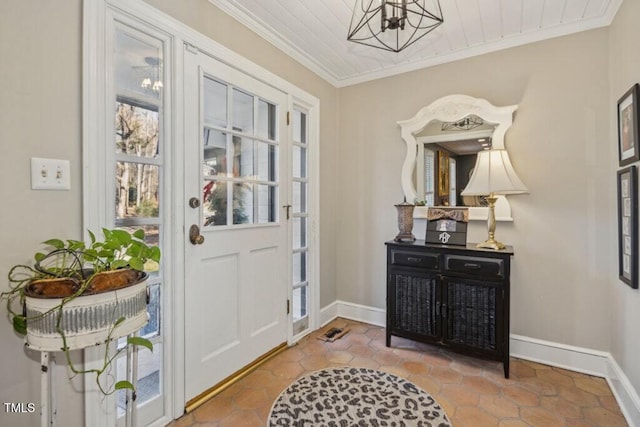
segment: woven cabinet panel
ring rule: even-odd
[[[401,330],[425,335],[434,336],[437,334],[436,313],[436,296],[437,282],[435,278],[422,277],[400,274],[395,274],[395,326]]]
[[[497,291],[495,287],[449,281],[447,288],[448,310],[447,333],[449,341],[487,350],[496,350],[497,327],[496,322],[497,300]]]

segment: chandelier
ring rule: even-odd
[[[446,122],[442,123],[441,130],[444,131],[464,131],[473,129],[480,126],[484,124],[483,119],[475,115],[471,115],[455,122]]]
[[[439,0],[356,0],[347,39],[353,42],[393,52],[399,52],[412,44],[432,31],[444,22]],[[432,13],[427,9],[426,2],[434,5]]]
[[[163,89],[162,74],[162,60],[157,57],[145,57],[144,60],[147,65],[141,66],[136,66],[132,67],[135,74],[135,79],[140,82],[140,87],[143,89],[152,91],[158,93]]]

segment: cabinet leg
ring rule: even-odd
[[[504,375],[507,380],[509,377],[509,358],[506,358],[503,362],[504,371]]]
[[[388,331],[386,334],[386,347],[390,347],[391,341],[391,335]]]

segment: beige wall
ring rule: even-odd
[[[511,333],[565,344],[603,350],[610,349],[611,315],[609,303],[612,287],[623,287],[614,281],[615,250],[609,237],[615,230],[613,183],[610,162],[615,145],[609,138],[608,33],[605,28],[494,53],[346,88],[340,90],[340,181],[338,229],[338,299],[383,308],[385,304],[385,248],[383,243],[397,234],[394,204],[403,200],[399,174],[406,150],[396,122],[413,116],[420,108],[445,95],[459,93],[485,98],[496,105],[519,104],[513,126],[505,136],[514,167],[530,190],[529,194],[510,197],[515,222],[498,224],[497,237],[515,247],[512,272]],[[485,223],[479,222],[471,226],[470,241],[486,238]]]
[[[14,1],[0,3],[0,104],[0,212],[2,249],[0,253],[0,274],[4,279],[11,265],[28,262],[42,241],[51,237],[77,238],[81,236],[81,97],[81,2],[77,0],[64,2]],[[0,402],[26,402],[40,403],[39,374],[39,353],[24,350],[21,341],[13,332],[3,309],[0,324]],[[72,178],[70,191],[31,191],[30,186],[30,157],[46,157],[70,159]],[[73,425],[69,422],[82,410],[81,396],[67,387],[60,387],[60,401],[66,402],[60,414],[60,425]],[[37,425],[39,418],[37,414],[7,415],[3,406],[0,410],[0,425],[13,426]],[[55,370],[63,383],[67,381],[66,367]],[[0,289],[8,289],[7,280],[1,280]]]
[[[637,20],[640,15],[640,3],[636,1],[624,1],[610,30],[610,67],[611,89],[609,101],[609,115],[611,124],[617,122],[615,106],[619,98],[634,84],[640,82],[640,52],[634,47],[635,43],[640,37],[640,29]],[[634,290],[614,279],[616,274],[612,274],[611,286],[612,294],[612,327],[611,331],[612,343],[610,351],[637,391],[640,391],[640,366],[638,362],[638,355],[640,351],[640,335],[637,330],[640,323],[640,294],[638,290]],[[611,176],[618,168],[617,153],[610,159],[612,166]],[[609,141],[616,141],[617,135],[617,128],[612,125]],[[615,233],[610,243],[616,246]],[[611,192],[615,191],[612,185]]]

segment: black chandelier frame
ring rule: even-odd
[[[348,35],[347,40],[372,47],[397,53],[413,44],[434,30],[444,22],[440,4],[440,0],[356,0]],[[428,11],[426,3],[437,5],[434,12]],[[391,36],[387,36],[390,31],[394,31]]]

